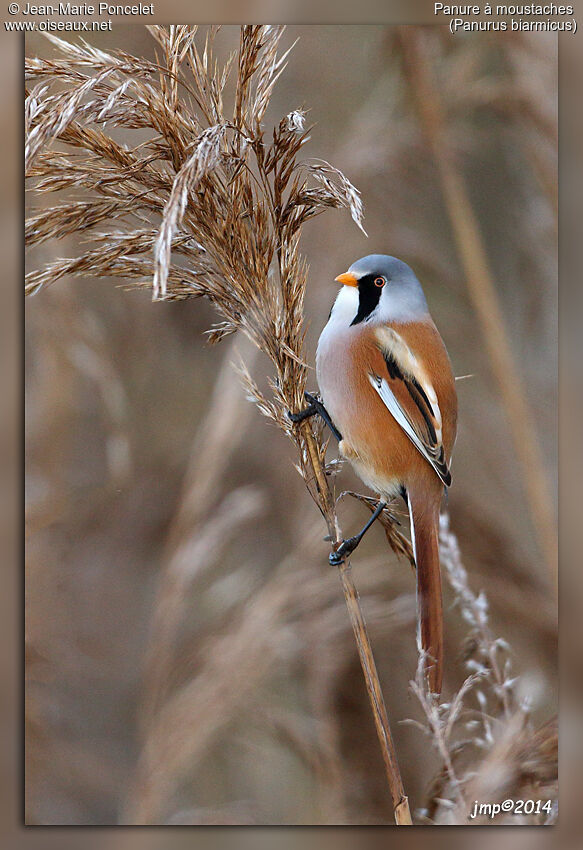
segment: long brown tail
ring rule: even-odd
[[[417,587],[417,615],[418,641],[428,655],[426,669],[430,687],[433,692],[439,694],[442,686],[443,649],[443,621],[441,579],[438,540],[439,514],[439,505],[427,507],[426,499],[420,499],[411,494],[409,498],[409,508],[416,565]]]

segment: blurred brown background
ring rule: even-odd
[[[146,293],[126,292],[113,281],[62,280],[26,303],[26,815],[28,824],[114,824],[124,820],[160,823],[391,823],[391,815],[372,720],[336,576],[328,566],[323,526],[295,470],[290,446],[245,400],[229,362],[238,359],[234,348],[207,346],[203,333],[216,318],[202,300],[152,305]],[[459,381],[460,423],[448,509],[474,589],[486,591],[493,630],[511,643],[514,667],[541,723],[556,711],[555,598],[529,509],[508,423],[461,268],[435,163],[422,132],[395,28],[378,26],[290,26],[285,43],[300,37],[271,102],[267,124],[302,105],[315,125],[304,155],[325,158],[343,171],[362,192],[368,241],[344,212],[331,211],[304,228],[303,250],[310,263],[308,349],[310,361],[336,291],[333,278],[364,253],[393,253],[411,264],[422,281],[434,319],[445,340]],[[556,188],[557,40],[552,35],[455,37],[434,31],[427,43],[433,83],[444,101],[450,154],[463,171],[488,254],[519,374],[524,382],[552,495],[556,490],[557,254]],[[412,810],[423,806],[438,763],[418,729],[397,722],[420,713],[407,685],[415,669],[413,578],[407,564],[392,555],[380,530],[371,531],[354,562]],[[463,680],[462,647],[465,627],[446,599],[446,671],[444,697]],[[115,25],[113,33],[90,38],[95,45],[153,57],[153,41],[144,28]],[[47,244],[29,253],[30,268],[79,250],[79,244]],[[362,509],[348,502],[340,511],[345,532],[353,533],[363,521]],[[267,364],[240,339],[234,343],[260,378]],[[31,36],[25,46],[28,55],[54,55],[50,43]],[[220,39],[226,52],[237,45],[238,31],[226,27]],[[360,483],[345,468],[341,485],[362,491]],[[160,770],[144,773],[144,752],[154,755]],[[185,694],[181,702],[161,699],[159,695]]]

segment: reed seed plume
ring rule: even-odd
[[[33,212],[25,225],[28,245],[83,232],[90,247],[78,257],[58,259],[27,275],[26,291],[31,294],[67,275],[118,276],[137,286],[151,285],[154,300],[204,296],[212,302],[223,320],[207,333],[213,343],[240,329],[274,362],[273,399],[267,400],[248,380],[249,392],[264,413],[277,422],[300,447],[304,475],[306,453],[301,431],[292,427],[285,414],[302,406],[306,372],[303,350],[303,312],[307,267],[298,249],[302,224],[329,207],[346,207],[361,228],[363,211],[358,192],[342,173],[327,163],[310,163],[297,158],[309,135],[302,110],[296,109],[280,120],[268,139],[263,123],[275,82],[285,68],[289,51],[277,54],[284,28],[275,26],[243,26],[238,50],[221,66],[213,54],[217,28],[207,30],[202,49],[197,46],[197,27],[149,27],[162,53],[157,64],[120,52],[106,53],[83,42],[73,45],[51,36],[63,58],[57,60],[29,59],[25,70],[28,82],[26,171],[36,193],[89,189],[91,200],[71,201]],[[119,145],[100,127],[149,128],[153,138],[131,150]],[[232,114],[225,109],[224,92],[232,72],[235,76]],[[108,233],[96,232],[97,225],[116,222]]]
[[[242,26],[239,50],[221,65],[213,54],[218,27],[199,33],[196,27],[178,26],[149,28],[161,51],[157,64],[119,51],[108,53],[82,42],[74,45],[51,36],[63,59],[27,59],[27,135],[26,172],[37,193],[84,188],[92,193],[90,200],[71,201],[31,213],[25,229],[29,245],[84,232],[91,247],[79,257],[60,259],[27,275],[27,293],[34,293],[66,275],[119,276],[136,285],[151,285],[154,299],[207,296],[223,319],[208,335],[212,343],[239,329],[270,357],[275,367],[273,405],[261,399],[262,408],[297,441],[302,439],[286,418],[286,411],[302,405],[305,378],[303,312],[307,267],[298,247],[302,224],[330,207],[346,207],[361,228],[363,213],[358,191],[342,173],[327,163],[303,161],[298,157],[309,136],[302,110],[293,110],[267,135],[263,123],[275,83],[284,70],[291,47],[279,56],[283,26]],[[149,128],[153,137],[130,150],[117,144],[102,128]],[[225,108],[225,90],[234,75],[233,112]],[[95,232],[96,225],[116,221],[109,235]],[[158,219],[157,228],[143,226]]]
[[[422,724],[412,721],[424,731],[438,755],[441,769],[434,781],[427,807],[418,814],[428,822],[450,824],[485,824],[487,817],[469,818],[475,801],[500,803],[505,798],[521,799],[548,796],[551,810],[538,813],[526,812],[521,823],[553,823],[556,815],[557,797],[557,733],[555,721],[550,721],[537,730],[533,726],[528,695],[519,696],[519,678],[512,673],[510,647],[504,639],[493,636],[488,617],[488,603],[484,593],[475,594],[470,588],[467,572],[462,562],[457,539],[450,526],[448,513],[440,517],[440,556],[445,576],[453,592],[454,602],[468,628],[464,657],[468,675],[450,701],[442,703],[428,689],[423,675],[425,660],[421,652],[417,672],[411,687],[421,706],[425,720]],[[503,822],[519,822],[512,813]]]

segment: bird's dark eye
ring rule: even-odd
[[[384,277],[380,276],[375,278],[374,282],[375,286],[379,287],[380,288],[384,286],[386,282]]]

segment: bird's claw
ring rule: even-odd
[[[342,541],[338,548],[330,553],[329,560],[330,565],[337,566],[344,562],[345,558],[352,553],[360,541],[360,537],[352,537]]]

